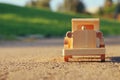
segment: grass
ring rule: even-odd
[[[8,39],[10,38],[14,39],[17,36],[24,36],[37,34],[38,35],[42,35],[46,37],[57,37],[64,36],[67,31],[71,30],[71,19],[74,18],[78,18],[76,17],[83,18],[87,18],[92,17],[92,16],[81,14],[68,14],[62,13],[52,12],[48,10],[42,9],[29,8],[25,7],[21,7],[5,4],[0,3],[0,38],[4,38]],[[116,21],[101,19],[101,29],[106,36],[109,35],[119,35],[120,33],[120,23]]]

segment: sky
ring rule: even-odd
[[[88,10],[95,8],[96,8],[100,7],[104,5],[104,1],[106,0],[82,0]],[[26,3],[27,2],[30,0],[0,0],[0,3],[5,3],[12,4],[20,6],[24,6]],[[55,6],[62,4],[63,2],[63,0],[51,0],[50,4],[53,11],[56,11],[57,7]],[[114,0],[112,1],[116,1],[118,0]]]
[[[0,0],[0,3],[5,3],[12,4],[16,5],[23,6],[25,5],[27,1],[30,1],[28,0]]]

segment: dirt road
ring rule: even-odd
[[[109,61],[103,63],[99,62],[64,62],[62,56],[61,57],[63,45],[62,39],[45,39],[32,41],[28,40],[22,41],[0,41],[0,80],[120,80],[120,37],[111,38],[106,38],[106,50],[107,56],[111,57]]]

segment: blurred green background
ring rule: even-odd
[[[101,30],[104,34],[106,36],[119,36],[120,34],[120,4],[119,0],[114,2],[113,0],[104,0],[104,3],[102,7],[98,7],[98,9],[92,11],[96,11],[94,13],[92,12],[87,11],[85,3],[83,0],[63,0],[63,4],[62,2],[59,6],[58,5],[56,11],[53,11],[50,6],[50,4],[51,0],[28,0],[24,6],[20,6],[9,4],[4,3],[0,3],[0,39],[4,39],[11,40],[28,37],[42,38],[55,37],[61,37],[65,36],[66,32],[71,30],[71,19],[74,18],[100,18],[101,23],[100,21]]]

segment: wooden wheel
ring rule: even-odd
[[[101,57],[101,62],[105,62],[105,54],[102,54]]]
[[[73,57],[70,55],[68,56],[64,56],[64,61],[67,62],[69,61],[70,60],[68,59]]]

